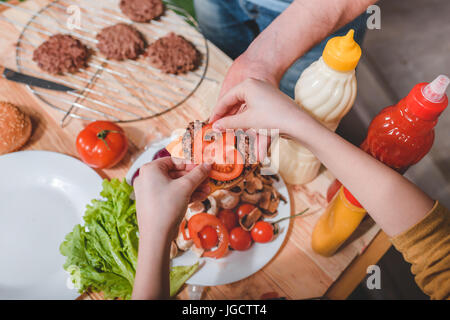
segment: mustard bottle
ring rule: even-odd
[[[366,214],[365,210],[346,188],[342,186],[339,192],[330,203],[324,213],[319,219],[313,230],[312,237],[312,248],[315,252],[324,256],[332,256],[338,249],[350,236],[356,229]]]

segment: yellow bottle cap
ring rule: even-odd
[[[358,63],[361,56],[361,49],[359,45],[353,40],[354,34],[354,30],[352,29],[344,36],[339,36],[331,38],[327,43],[323,52],[322,56],[325,63],[330,67],[338,71],[349,71],[355,69]]]

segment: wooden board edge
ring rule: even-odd
[[[368,266],[374,264],[379,261],[391,246],[391,243],[388,236],[382,231],[380,231],[371,242],[364,252],[353,260],[352,262],[326,292],[324,296],[327,298],[334,300],[342,300],[347,299],[350,294],[354,291],[357,286],[364,278],[367,275],[366,270]]]

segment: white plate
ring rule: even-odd
[[[72,230],[74,225],[80,223],[86,206],[91,200],[99,196],[102,180],[95,171],[76,159],[62,154],[43,151],[23,151],[0,156],[0,251],[2,256],[0,266],[0,299],[74,299],[79,295],[76,290],[68,289],[66,284],[68,276],[62,267],[66,259],[59,253],[59,247],[66,234]]]
[[[230,251],[226,257],[220,259],[202,258],[199,259],[192,251],[188,251],[175,258],[172,262],[173,266],[184,265],[190,265],[200,260],[201,262],[201,267],[187,282],[187,284],[209,286],[222,285],[238,281],[248,277],[263,268],[277,253],[283,244],[289,225],[290,219],[279,222],[280,231],[274,240],[269,243],[263,244],[253,243],[252,247],[246,251]],[[127,181],[130,183],[132,177],[136,170],[146,163],[150,162],[156,152],[165,146],[170,142],[170,137],[154,144],[139,157],[131,167],[127,175]],[[278,209],[279,213],[274,219],[267,219],[267,221],[273,221],[290,215],[290,207],[288,191],[281,177],[279,182],[275,183],[275,188],[289,201],[286,203],[281,202]]]

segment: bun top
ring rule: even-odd
[[[31,134],[31,123],[30,118],[14,105],[6,102],[0,102],[0,155],[15,151],[24,145],[30,136]]]

